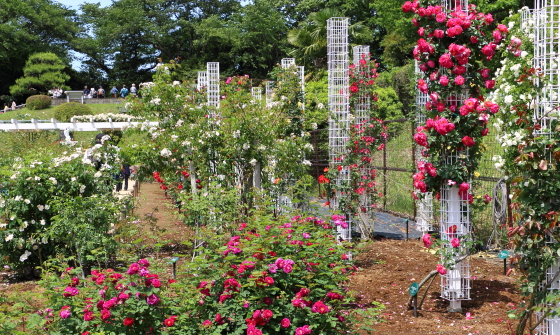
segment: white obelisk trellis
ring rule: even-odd
[[[540,123],[541,129],[535,130],[536,134],[547,136],[551,135],[550,123],[551,117],[550,112],[560,104],[560,74],[558,70],[560,63],[560,0],[536,0],[532,21],[529,13],[522,12],[522,17],[529,26],[534,22],[534,54],[533,63],[535,68],[539,70],[545,83],[536,99],[536,107],[534,111],[534,121]],[[537,334],[544,335],[560,335],[560,316],[549,316],[537,327]],[[545,289],[552,291],[560,290],[560,283],[558,279],[551,283],[559,269],[558,258],[557,263],[547,270],[546,281],[542,283],[540,289]],[[537,313],[537,318],[540,319],[545,311]],[[558,243],[550,237],[549,243]],[[547,306],[553,308],[560,306]]]
[[[336,167],[341,158],[346,154],[347,150],[346,146],[349,139],[350,122],[349,119],[349,73],[348,30],[349,22],[348,18],[334,17],[327,20],[327,51],[328,73],[329,143],[329,159],[332,168]],[[345,215],[348,223],[348,228],[337,227],[338,240],[351,241],[351,216]],[[339,177],[334,181],[337,186],[350,181],[349,169],[345,167],[339,173]],[[335,198],[333,202],[334,208],[338,208],[338,202]]]
[[[197,85],[197,89],[200,90],[207,86],[207,71],[198,71]]]
[[[285,69],[291,66],[295,66],[296,65],[295,60],[295,58],[283,58],[282,60],[281,58],[281,63],[282,69]]]
[[[257,100],[262,100],[262,88],[260,87],[252,87],[251,90],[252,97],[253,97]]]
[[[442,185],[440,192],[440,235],[442,240],[447,241],[445,247],[452,248],[450,241],[455,238],[470,234],[471,229],[470,218],[470,209],[467,197],[463,197],[459,195],[459,189],[457,185]],[[461,300],[470,300],[470,261],[468,257],[460,262],[456,263],[452,269],[447,269],[447,273],[441,276],[441,291],[442,297],[450,301],[450,305],[448,309],[451,312],[461,312]],[[468,152],[451,149],[447,152],[442,153],[446,160],[446,164],[453,165],[457,164],[461,159],[468,159]],[[467,13],[468,5],[468,0],[442,0],[442,6],[449,10],[453,10],[460,9]],[[466,97],[465,93],[458,96],[449,98],[446,102],[447,105],[454,105],[461,106]]]
[[[434,218],[433,211],[433,192],[427,192],[422,195],[422,198],[416,200],[417,212],[416,221],[417,229],[423,232],[424,234],[433,230],[432,223]],[[428,101],[428,95],[417,89],[416,96],[416,126],[425,126],[426,122],[425,106]],[[428,160],[422,155],[425,148],[419,145],[415,145],[415,158],[417,162],[422,161],[426,162]],[[418,62],[415,62],[415,73],[417,77],[421,77],[421,72],[418,66]]]
[[[207,100],[208,106],[216,108],[216,112],[217,114],[220,107],[220,96],[219,73],[220,75],[219,66],[219,62],[207,62]]]
[[[364,90],[359,90],[356,102],[353,107],[354,125],[362,125],[370,119],[371,99]],[[364,72],[369,73],[369,63],[370,59],[369,46],[363,45],[358,45],[353,47],[353,64],[355,67],[355,73]],[[369,210],[371,203],[371,197],[365,191],[360,197],[360,205],[362,209]],[[366,168],[361,168],[360,175],[370,175],[371,171],[370,166]],[[360,63],[365,60],[365,64]]]
[[[273,100],[274,96],[273,86],[274,82],[272,81],[266,81],[265,84],[265,93],[266,105],[269,109],[271,106],[271,104]]]

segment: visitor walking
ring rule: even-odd
[[[84,86],[83,95],[86,99],[89,96],[90,92],[90,91],[87,86]]]
[[[100,86],[97,93],[97,98],[105,98],[105,90],[101,87],[103,86]]]
[[[133,96],[133,97],[137,97],[137,89],[134,83],[133,83],[131,87],[130,92]]]
[[[15,111],[17,106],[15,101],[12,100],[11,105],[12,111]]]
[[[123,98],[127,98],[125,97],[129,94],[129,90],[126,87],[126,85],[123,85],[123,87],[120,92],[120,96]]]
[[[118,90],[115,85],[114,87],[113,85],[113,87],[110,91],[110,93],[113,98],[117,98]]]

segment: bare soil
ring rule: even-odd
[[[386,306],[381,316],[384,321],[375,326],[376,334],[397,334],[401,335],[414,334],[479,334],[490,335],[513,334],[517,323],[507,317],[508,311],[513,310],[522,300],[518,293],[516,284],[517,278],[515,274],[508,276],[503,275],[503,262],[494,256],[482,257],[483,254],[471,256],[471,300],[462,301],[463,312],[459,313],[447,313],[449,302],[440,297],[440,279],[436,278],[428,291],[422,310],[418,310],[418,317],[414,318],[412,310],[408,310],[407,305],[409,297],[408,288],[412,282],[419,282],[436,267],[439,257],[429,252],[419,240],[394,240],[382,239],[367,245],[356,258],[360,271],[353,276],[350,288],[360,294],[361,304],[376,301]],[[424,292],[423,287],[418,294],[418,304]],[[466,317],[470,312],[470,320]]]

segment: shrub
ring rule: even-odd
[[[51,308],[39,312],[44,318],[43,326],[47,326],[51,334],[147,334],[169,334],[174,328],[176,316],[172,315],[169,301],[165,297],[170,281],[161,282],[159,276],[149,268],[150,264],[146,259],[141,259],[136,263],[132,263],[127,271],[123,273],[111,269],[103,270],[93,270],[91,275],[85,281],[78,278],[79,272],[72,268],[68,268],[59,276],[52,274],[48,274],[43,281],[50,299],[49,304]]]
[[[71,102],[69,103],[65,103],[55,108],[55,112],[54,116],[58,121],[63,122],[69,122],[72,117],[75,116],[92,114],[92,111],[90,107],[84,104],[79,103],[75,102]]]
[[[27,108],[31,110],[40,110],[45,109],[51,106],[51,98],[45,95],[34,95],[27,98],[26,103]]]

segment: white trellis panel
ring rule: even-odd
[[[526,9],[522,13],[522,17],[527,17],[526,21],[529,29],[534,23],[534,53],[533,64],[535,68],[539,69],[544,78],[545,84],[536,98],[536,106],[533,117],[535,122],[540,122],[541,128],[534,133],[551,136],[550,120],[559,116],[555,108],[560,104],[560,74],[558,69],[560,65],[560,0],[536,0],[532,18],[531,13],[525,14]],[[548,316],[536,329],[538,335],[560,335],[560,316]],[[559,265],[555,264],[547,270],[546,282],[542,283],[541,289],[545,289],[546,284],[550,283],[559,269]],[[557,278],[547,289],[552,292],[560,289],[560,283]],[[543,315],[544,311],[536,314],[539,320]],[[542,307],[560,308],[560,305]],[[558,243],[552,239],[547,243]]]
[[[219,67],[219,62],[207,62],[207,100],[208,106],[218,109],[220,108],[220,93],[219,76],[220,72]]]
[[[433,208],[433,192],[426,192],[421,199],[416,200],[417,211],[417,215],[415,219],[418,231],[426,232],[433,231],[433,227],[432,224],[434,219]],[[426,115],[425,106],[429,99],[428,94],[424,93],[417,89],[416,94],[416,126],[425,126],[427,118]],[[427,161],[423,154],[424,150],[428,150],[420,145],[415,145],[415,157],[416,161]],[[415,61],[415,73],[417,78],[423,77],[418,65],[418,61]]]
[[[283,58],[281,61],[281,65],[283,69],[289,68],[290,66],[294,66],[296,65],[295,60],[295,58]]]
[[[466,0],[442,0],[441,3],[442,7],[443,7],[449,10],[454,10],[458,8],[460,8],[462,11],[467,12],[468,8],[468,1]]]
[[[197,85],[197,89],[200,90],[206,87],[207,85],[207,71],[198,71]]]
[[[355,115],[354,124],[360,124],[364,123],[368,119],[371,106],[371,98],[367,96],[361,89],[358,93],[358,102],[354,106],[354,117]],[[367,64],[364,66],[361,65],[360,60],[364,59],[368,62],[370,59],[369,46],[362,45],[358,45],[353,47],[353,63],[356,68],[355,72],[364,71],[369,73],[369,67]]]
[[[335,166],[346,153],[346,146],[349,139],[350,120],[349,119],[349,73],[348,30],[349,22],[348,18],[334,17],[327,20],[327,51],[328,73],[328,96],[329,118],[329,146],[330,150],[329,155],[331,166]],[[349,221],[348,228],[339,227],[337,233],[339,240],[351,240],[351,225]],[[348,183],[350,179],[348,168],[346,167],[339,172],[339,177],[334,181],[338,185],[344,183]],[[334,208],[338,205],[335,198]],[[349,218],[350,214],[345,216]]]
[[[262,88],[260,87],[252,87],[251,91],[252,97],[259,101],[262,100]]]
[[[353,47],[353,64],[357,66],[358,66],[359,62],[361,59],[365,59],[367,61],[371,60],[370,59],[370,47],[367,45],[358,45]]]
[[[536,108],[534,114],[535,122],[540,122],[541,128],[535,132],[542,134],[550,134],[550,119],[555,116],[550,114],[556,106],[557,107],[560,100],[560,74],[558,70],[560,63],[560,0],[540,0],[536,2],[536,7],[534,17],[535,21],[534,60],[534,67],[541,70],[545,84],[536,100]]]
[[[271,103],[273,102],[274,98],[274,89],[273,91],[274,82],[272,81],[266,81],[265,84],[265,93],[266,105],[267,107],[271,107]]]

